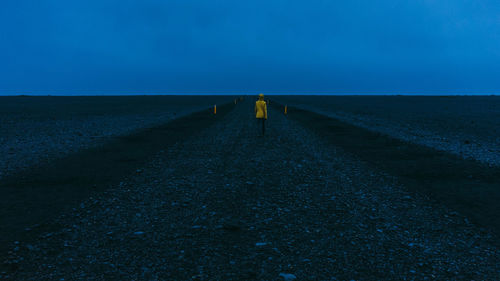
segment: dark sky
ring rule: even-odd
[[[71,92],[75,90],[178,93],[215,92],[348,93],[499,93],[500,86],[500,0],[417,0],[413,1],[391,0],[344,0],[340,1],[266,0],[239,1],[233,0],[133,0],[3,0],[0,9],[0,91],[57,90]]]

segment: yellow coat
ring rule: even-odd
[[[267,105],[265,101],[263,100],[258,100],[257,102],[256,100],[255,108],[256,118],[260,118],[259,119],[263,118],[267,119]]]

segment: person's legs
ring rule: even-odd
[[[266,119],[264,118],[262,118],[262,135],[266,134],[265,133],[265,123]]]

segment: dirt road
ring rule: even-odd
[[[136,173],[123,179],[106,190],[74,206],[73,210],[49,223],[55,231],[47,232],[30,242],[20,241],[14,244],[0,276],[8,280],[146,280],[295,280],[461,280],[496,280],[500,275],[499,251],[494,245],[495,236],[469,222],[467,218],[418,194],[406,192],[395,177],[368,165],[347,152],[317,136],[315,132],[284,116],[281,112],[270,110],[266,137],[260,137],[257,124],[254,119],[252,101],[243,101],[221,119],[159,153]]]

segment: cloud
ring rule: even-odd
[[[44,1],[7,1],[0,13],[0,61],[0,89],[71,89],[184,92],[256,91],[319,91],[323,92],[396,91],[424,92],[441,91],[498,91],[497,70],[500,54],[497,47],[500,40],[497,35],[500,28],[497,15],[500,7],[494,1],[427,1],[360,1],[300,1],[296,0],[264,1],[191,0],[99,1],[95,0],[79,1],[48,0]]]

